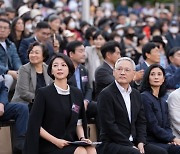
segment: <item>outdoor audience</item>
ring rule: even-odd
[[[19,0],[15,1],[7,0],[0,0],[0,74],[1,84],[4,90],[0,91],[0,96],[4,97],[0,100],[0,122],[15,119],[15,131],[21,127],[17,134],[23,134],[23,139],[20,145],[17,139],[14,142],[14,154],[21,154],[27,125],[29,112],[31,113],[24,152],[24,154],[31,153],[35,154],[46,152],[50,154],[71,153],[89,153],[96,154],[95,148],[89,146],[85,147],[71,146],[68,141],[82,140],[88,143],[92,143],[87,139],[87,118],[91,123],[95,117],[97,129],[97,140],[103,143],[97,146],[97,153],[112,153],[116,154],[133,153],[148,153],[151,151],[158,153],[179,153],[179,127],[178,112],[180,101],[178,95],[180,84],[180,19],[173,3],[166,5],[166,3],[153,3],[146,1],[142,4],[134,1],[120,0],[115,6],[112,0],[90,0],[89,17],[86,21],[83,18],[83,1],[77,0]],[[75,68],[75,72],[68,71],[71,75],[66,74],[66,76],[63,80],[61,88],[70,87],[70,94],[64,95],[55,93],[59,90],[59,76],[65,75],[61,67],[59,72],[55,78],[52,76],[54,66],[48,65],[57,60],[63,61],[64,56]],[[26,122],[19,124],[18,115],[22,114],[18,107],[24,108],[24,117]],[[56,89],[53,94],[44,91],[52,88]],[[55,94],[59,97],[63,97],[52,102]],[[55,58],[52,62],[51,58],[58,55],[56,54],[61,54],[60,58]],[[35,126],[33,120],[37,118],[38,124]],[[73,114],[78,111],[82,111],[84,114]],[[148,84],[149,88],[140,89]],[[166,88],[163,92],[157,89],[162,89],[161,87]],[[112,93],[116,88],[117,96]],[[74,95],[75,90],[75,96],[72,100],[69,96]],[[38,139],[33,138],[33,134],[37,135]],[[56,132],[56,128],[60,128],[60,132]],[[10,112],[11,104],[14,111]],[[48,67],[52,67],[48,73],[47,70]],[[142,90],[141,99],[139,92],[137,92]],[[61,104],[60,108],[57,107],[59,102]],[[81,119],[83,119],[82,123],[77,122]],[[134,101],[137,107],[133,107]],[[33,125],[37,128],[33,131]],[[122,140],[118,139],[120,134]],[[67,66],[66,61],[63,67]],[[75,121],[70,121],[71,117]],[[61,124],[57,124],[58,119]],[[48,101],[44,100],[47,96]],[[66,105],[62,104],[65,100]],[[55,108],[53,102],[57,105]],[[65,107],[66,111],[61,108]],[[136,65],[134,69],[134,61]],[[129,81],[124,84],[127,79]],[[55,117],[59,115],[59,119]],[[52,127],[48,125],[52,123]],[[36,146],[33,150],[32,146]],[[121,105],[122,110],[118,105]],[[155,73],[157,77],[153,76]]]

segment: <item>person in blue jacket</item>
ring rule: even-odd
[[[8,35],[10,34],[11,29],[11,25],[9,21],[5,19],[0,19],[0,74],[5,74],[5,83],[8,88],[11,89],[13,84],[17,79],[18,74],[18,70],[22,64],[17,52],[17,50],[15,44],[8,39]]]
[[[13,148],[14,150],[14,154],[16,154],[16,152],[20,152],[22,149],[24,145],[24,141],[26,132],[29,115],[29,112],[28,107],[26,104],[22,103],[9,103],[8,98],[8,89],[5,85],[4,80],[4,78],[1,74],[0,77],[0,121],[2,122],[7,121],[12,119],[15,120],[15,143]]]
[[[147,122],[147,141],[151,143],[166,149],[167,150],[169,154],[173,153],[174,154],[179,154],[180,152],[180,139],[179,139],[173,135],[170,125],[169,117],[168,112],[168,106],[164,98],[162,97],[164,96],[166,92],[165,77],[165,72],[163,68],[158,64],[154,64],[150,66],[149,66],[144,75],[144,76],[141,88],[142,93],[141,94],[142,98],[142,102],[144,103],[145,114]]]
[[[180,47],[175,47],[171,49],[168,55],[170,62],[169,66],[166,69],[166,81],[168,90],[174,90],[180,87]]]

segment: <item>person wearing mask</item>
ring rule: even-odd
[[[173,20],[170,25],[169,27],[169,31],[165,36],[168,42],[167,45],[167,51],[168,51],[174,47],[180,47],[180,39],[179,28],[179,24],[175,21]]]
[[[24,34],[26,38],[27,38],[33,35],[33,31],[32,22],[32,18],[29,16],[25,16],[22,18],[24,22]]]
[[[165,77],[165,72],[163,68],[163,67],[158,64],[152,64],[146,71],[142,82],[141,91],[141,96],[144,107],[146,120],[147,120],[147,141],[154,145],[158,146],[165,149],[168,153],[169,154],[179,154],[180,152],[180,139],[173,135],[170,125],[168,110],[168,105],[163,97],[164,96],[166,92]]]
[[[75,34],[75,40],[82,41],[83,41],[82,37],[80,33],[77,29],[77,27],[76,22],[74,18],[70,16],[69,16],[65,18],[64,17],[64,22],[66,25],[66,29],[70,31]]]
[[[27,132],[23,154],[45,154],[43,153],[52,154],[96,154],[95,148],[91,146],[84,146],[72,145],[69,143],[78,140],[83,141],[90,144],[92,142],[86,138],[87,126],[85,113],[82,93],[78,88],[68,85],[67,81],[73,74],[75,70],[74,66],[72,62],[69,57],[61,53],[59,53],[54,55],[49,64],[48,69],[48,73],[54,81],[54,83],[44,88],[38,89],[35,99],[35,101],[32,109]]]

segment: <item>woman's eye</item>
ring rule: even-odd
[[[57,67],[59,65],[54,64],[53,67]]]

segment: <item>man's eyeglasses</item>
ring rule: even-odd
[[[121,72],[125,71],[123,72],[128,73],[132,71],[132,69],[128,68],[118,67],[120,68],[114,68],[117,70]]]
[[[6,30],[10,28],[8,27],[6,27],[0,26],[0,29]]]

